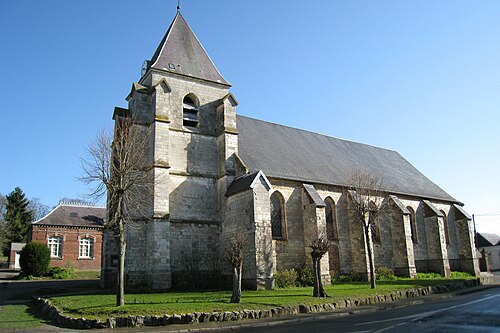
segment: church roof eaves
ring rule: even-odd
[[[220,73],[204,48],[192,30],[179,11],[178,11],[170,26],[156,50],[150,62],[150,68],[200,79],[224,85],[230,87],[231,85]]]

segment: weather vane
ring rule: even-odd
[[[178,0],[177,10],[179,13],[181,8],[180,5],[180,0]]]

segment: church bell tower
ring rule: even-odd
[[[146,285],[153,290],[168,290],[175,281],[175,272],[182,270],[183,257],[216,255],[223,212],[224,193],[235,175],[233,159],[238,149],[238,134],[236,126],[236,99],[229,91],[231,85],[219,72],[178,8],[174,19],[150,60],[144,63],[140,80],[132,85],[131,91],[127,98],[128,109],[115,108],[115,113],[128,113],[137,122],[149,126],[151,134],[150,158],[153,162],[154,194],[151,205],[151,214],[145,218],[141,228],[132,228],[128,231],[125,269],[127,286]],[[111,261],[110,257],[103,264],[103,273],[112,271]]]

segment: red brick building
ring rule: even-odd
[[[100,207],[85,205],[77,203],[61,203],[48,214],[39,220],[32,223],[28,235],[28,241],[34,241],[46,243],[51,252],[51,266],[68,268],[69,267],[79,270],[101,270],[102,233],[106,211],[105,207]]]

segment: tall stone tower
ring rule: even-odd
[[[238,103],[229,91],[230,85],[219,72],[178,9],[174,19],[150,61],[146,61],[143,67],[142,76],[138,83],[134,83],[127,98],[128,109],[115,108],[115,114],[130,114],[137,121],[151,127],[151,152],[154,163],[154,195],[151,215],[137,228],[130,228],[127,232],[127,249],[125,269],[127,286],[146,285],[155,290],[169,289],[172,284],[172,271],[181,270],[185,258],[200,257],[202,269],[210,270],[207,264],[216,253],[223,212],[224,193],[235,175],[234,166],[234,155],[238,149],[238,137],[235,108]],[[113,251],[104,251],[109,254],[103,258],[103,282],[106,286],[114,282],[112,272],[116,270],[112,256]],[[108,241],[104,245],[110,247],[112,242]]]

